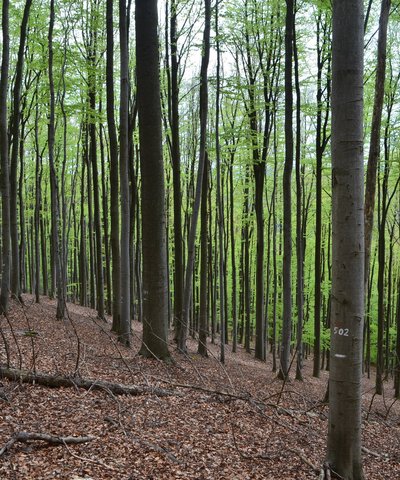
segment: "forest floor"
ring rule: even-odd
[[[234,355],[227,346],[225,366],[218,362],[218,345],[209,345],[209,358],[203,359],[196,353],[197,345],[193,340],[189,340],[189,353],[185,357],[176,352],[171,341],[171,351],[175,361],[172,365],[136,356],[140,345],[141,325],[135,322],[133,348],[120,347],[110,329],[110,324],[98,320],[95,311],[74,305],[68,305],[70,321],[55,320],[55,302],[45,298],[38,304],[33,303],[33,297],[25,295],[25,308],[13,301],[8,319],[1,317],[0,364],[6,365],[5,338],[9,347],[10,364],[14,367],[55,375],[79,375],[84,379],[105,380],[126,385],[140,385],[148,389],[141,395],[116,395],[107,389],[51,388],[1,379],[0,393],[0,449],[15,433],[24,431],[62,436],[94,436],[95,440],[78,445],[52,445],[39,441],[15,444],[0,457],[0,479],[126,480],[131,479],[225,479],[229,480],[262,479],[316,479],[324,460],[326,440],[328,407],[320,402],[326,391],[327,373],[322,371],[320,379],[312,378],[310,361],[305,362],[303,383],[292,379],[284,385],[272,371],[270,355],[266,363],[256,361],[241,348]],[[385,383],[386,395],[373,397],[373,380],[363,379],[363,458],[366,480],[400,479],[400,402],[393,403],[392,383]],[[151,392],[149,386],[167,390],[168,396],[161,396]]]

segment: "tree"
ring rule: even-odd
[[[106,9],[106,27],[107,35],[106,58],[106,91],[107,105],[106,103],[108,133],[110,146],[109,151],[110,168],[111,212],[111,243],[112,265],[112,290],[113,294],[112,298],[113,330],[119,333],[120,329],[119,311],[120,307],[120,260],[119,237],[119,199],[118,190],[119,186],[118,177],[118,143],[115,123],[114,104],[114,61],[113,0],[107,0]]]
[[[7,313],[9,300],[10,278],[10,195],[8,145],[7,118],[7,97],[8,85],[9,63],[9,0],[3,0],[2,11],[2,35],[3,37],[1,73],[0,80],[0,151],[1,173],[2,207],[2,274],[0,300],[0,313]]]
[[[158,23],[157,6],[157,0],[136,0],[136,50],[137,72],[137,92],[139,123],[140,162],[142,185],[142,234],[143,256],[143,340],[140,353],[145,356],[152,356],[162,359],[169,358],[167,330],[168,326],[168,299],[167,290],[168,286],[166,257],[165,200],[164,172],[162,150],[161,110],[159,68],[159,53],[157,27]]]
[[[48,34],[48,69],[50,106],[48,130],[48,144],[50,173],[51,207],[51,234],[53,258],[53,279],[55,275],[57,291],[57,319],[63,319],[65,314],[65,284],[63,272],[63,268],[61,256],[59,226],[59,222],[60,216],[59,211],[58,188],[58,184],[54,158],[55,130],[55,92],[53,70],[53,60],[54,56],[53,45],[53,35],[55,16],[54,0],[50,0],[50,18]]]
[[[177,26],[177,0],[171,0],[170,36],[171,62],[171,88],[170,92],[171,118],[171,152],[173,183],[173,191],[174,253],[174,260],[175,264],[174,273],[174,318],[178,336],[182,323],[183,293],[184,274],[183,267],[182,217],[181,206],[182,201],[181,184],[180,132],[179,123],[179,63],[177,43],[178,43]]]
[[[13,94],[13,110],[10,128],[12,135],[12,143],[10,165],[10,207],[11,229],[11,245],[13,262],[11,273],[11,293],[18,298],[20,298],[20,262],[18,238],[17,190],[17,182],[18,156],[20,144],[19,140],[21,111],[21,89],[23,77],[23,73],[25,50],[25,46],[27,34],[27,27],[32,0],[27,0],[25,4],[22,22],[20,32],[20,41],[16,69],[16,75]]]
[[[336,0],[333,4],[332,95],[332,250],[331,353],[330,361],[328,447],[327,460],[331,469],[346,480],[359,480],[363,478],[361,459],[361,391],[362,335],[364,312],[364,235],[363,208],[363,19],[363,0]]]
[[[208,113],[208,68],[210,53],[211,8],[211,0],[204,0],[205,8],[205,23],[203,35],[203,45],[201,66],[200,79],[200,134],[199,157],[198,170],[196,184],[196,188],[188,242],[188,254],[185,277],[183,305],[182,324],[179,330],[178,347],[180,351],[186,352],[187,329],[189,324],[189,314],[190,302],[192,295],[192,278],[194,265],[195,245],[197,222],[199,214],[205,162],[206,150],[207,117]]]
[[[130,279],[130,250],[129,246],[130,234],[130,206],[129,183],[129,142],[128,137],[129,115],[129,66],[128,37],[128,21],[125,0],[119,0],[119,7],[120,54],[121,75],[120,80],[120,173],[121,215],[120,272],[121,277],[120,292],[120,325],[119,338],[121,342],[127,346],[130,346],[130,332],[131,328],[130,323],[131,316]]]
[[[328,13],[319,10],[317,18],[317,93],[316,136],[316,184],[315,239],[314,274],[314,342],[313,376],[318,377],[320,373],[321,349],[321,309],[322,305],[321,296],[321,273],[322,267],[321,262],[322,213],[322,164],[324,152],[327,146],[329,139],[327,132],[330,102],[330,64],[331,60],[330,41],[330,22],[328,18]],[[325,67],[327,70],[325,88],[323,84],[323,71]],[[324,95],[325,90],[325,102],[323,101]],[[323,108],[324,102],[327,107]]]
[[[282,345],[280,364],[279,377],[283,379],[287,377],[289,372],[292,314],[291,262],[292,256],[292,241],[291,237],[292,231],[291,224],[291,177],[293,165],[293,115],[292,68],[293,44],[294,20],[294,2],[291,0],[286,0],[286,9],[285,54],[285,161],[283,179],[283,223],[284,243],[283,266],[283,312]]]
[[[369,153],[366,179],[365,198],[365,283],[367,287],[369,275],[372,236],[374,216],[376,181],[377,169],[380,153],[380,136],[384,91],[386,68],[386,51],[388,22],[391,3],[391,0],[382,0],[379,24],[379,29],[377,59],[377,67],[375,81],[375,91]]]

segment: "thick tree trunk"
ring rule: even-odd
[[[362,358],[362,335],[364,312],[364,248],[363,191],[363,0],[336,0],[333,5],[332,116],[332,250],[331,352],[330,361],[328,444],[327,460],[333,471],[346,480],[359,480],[363,478],[361,459],[361,380]]]
[[[159,65],[159,53],[157,29],[157,0],[136,0],[136,45],[140,154],[140,161],[142,185],[142,240],[143,262],[143,340],[140,352],[144,355],[164,359],[169,358],[168,341],[168,284],[166,258],[166,231],[164,171],[162,149],[161,109],[160,94]]]

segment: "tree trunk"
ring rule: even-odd
[[[206,149],[207,120],[208,110],[208,68],[210,52],[211,9],[211,0],[204,0],[205,8],[205,23],[203,37],[203,42],[202,57],[200,79],[200,135],[199,158],[195,196],[189,233],[187,263],[186,267],[183,304],[182,323],[178,340],[178,347],[180,351],[186,352],[187,329],[189,324],[189,314],[192,292],[191,284],[194,266],[195,252],[195,243],[197,223],[200,207],[201,194],[203,179]]]
[[[371,131],[369,152],[366,179],[365,194],[365,266],[364,277],[365,289],[368,283],[370,263],[372,234],[373,228],[376,185],[376,176],[380,153],[380,136],[383,103],[384,99],[384,92],[386,68],[386,55],[387,35],[388,21],[391,3],[391,0],[382,0],[379,24],[379,29],[377,59],[377,66],[375,82],[375,92]]]
[[[364,243],[363,200],[363,6],[362,0],[336,0],[333,5],[332,118],[332,250],[331,352],[330,361],[328,444],[327,460],[333,471],[346,480],[359,480],[363,478],[361,459],[361,379],[362,357],[362,334],[364,311]]]
[[[226,301],[225,288],[225,260],[224,237],[224,223],[223,188],[221,174],[221,154],[219,133],[220,111],[220,103],[221,87],[220,83],[221,69],[221,56],[220,49],[218,3],[217,1],[215,8],[215,25],[216,47],[217,58],[216,73],[216,95],[215,118],[215,137],[216,159],[216,198],[218,230],[218,240],[219,272],[219,301],[220,323],[220,359],[221,363],[225,363],[225,344],[227,337],[227,328],[225,310]]]
[[[208,290],[207,286],[208,274],[208,216],[207,212],[208,194],[208,158],[206,155],[206,161],[203,179],[203,185],[201,207],[201,229],[200,240],[201,244],[200,249],[200,290],[199,313],[199,330],[198,353],[204,357],[208,356],[207,342],[208,328],[207,330],[208,320]]]
[[[330,54],[326,55],[327,44],[330,45],[329,31],[328,30],[327,19],[322,20],[323,13],[319,12],[317,23],[317,107],[316,130],[316,204],[315,237],[314,278],[314,345],[313,376],[319,377],[320,371],[320,358],[321,354],[320,350],[321,338],[321,247],[322,225],[322,165],[323,155],[328,142],[327,129],[328,125],[330,98]],[[323,118],[323,93],[324,89],[322,83],[323,68],[326,62],[328,62],[326,85],[326,107],[325,118]]]
[[[184,280],[183,261],[182,216],[181,209],[182,199],[180,165],[181,160],[180,156],[179,101],[179,88],[178,75],[179,63],[177,45],[178,40],[177,33],[177,4],[176,0],[171,0],[170,36],[171,60],[171,141],[171,148],[173,184],[173,201],[174,209],[173,213],[174,223],[174,260],[175,264],[174,275],[174,320],[177,331],[177,338],[179,334],[178,330],[182,327],[183,291]]]
[[[157,0],[136,0],[136,49],[138,102],[140,145],[140,161],[142,185],[142,240],[143,262],[143,340],[140,352],[144,355],[164,359],[169,359],[168,342],[168,284],[166,258],[166,232],[164,170],[163,164],[160,91],[159,68],[159,55],[157,27]]]
[[[106,7],[106,24],[107,36],[106,59],[106,72],[107,122],[109,141],[110,181],[110,198],[111,234],[112,280],[112,311],[113,319],[112,330],[119,334],[120,332],[120,318],[119,314],[120,306],[120,284],[121,280],[120,271],[119,219],[119,186],[118,173],[119,169],[118,164],[118,143],[115,123],[114,104],[114,36],[113,13],[113,0],[107,0]]]
[[[289,371],[292,315],[292,301],[291,272],[292,244],[291,236],[292,232],[291,209],[291,177],[293,165],[293,120],[292,116],[293,104],[292,79],[293,38],[294,20],[294,7],[293,0],[286,0],[287,9],[286,16],[285,49],[285,161],[283,179],[283,228],[284,242],[283,265],[283,315],[282,338],[282,345],[280,363],[279,377],[283,379],[287,378]]]
[[[10,282],[10,192],[8,146],[7,117],[7,98],[8,86],[9,64],[9,0],[3,0],[2,9],[2,58],[0,84],[0,152],[1,174],[2,206],[2,272],[0,302],[0,313],[8,313]]]
[[[293,47],[295,71],[296,107],[296,141],[295,162],[296,184],[296,295],[297,317],[297,323],[296,348],[297,352],[296,373],[296,379],[302,381],[303,355],[303,341],[302,337],[303,331],[304,285],[304,281],[303,242],[302,213],[303,206],[302,203],[301,160],[301,101],[300,90],[299,65],[296,31],[294,26],[294,38]]]
[[[20,40],[17,59],[17,63],[15,68],[16,74],[13,95],[13,111],[10,123],[10,129],[12,137],[12,142],[10,164],[10,197],[11,239],[12,269],[11,267],[11,294],[20,299],[21,288],[20,283],[20,260],[18,240],[17,176],[19,143],[19,133],[21,114],[21,88],[22,84],[25,50],[25,46],[27,34],[27,27],[32,0],[26,0],[20,31]]]
[[[53,33],[55,16],[54,7],[54,0],[50,1],[50,19],[48,35],[48,53],[49,57],[48,62],[48,69],[50,97],[50,107],[48,131],[48,147],[50,172],[51,206],[51,232],[53,259],[55,266],[55,273],[57,293],[57,311],[56,315],[57,319],[63,319],[65,314],[65,286],[60,247],[59,222],[58,185],[54,157],[55,129],[55,99],[53,69]]]

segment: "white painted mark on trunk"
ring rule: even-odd
[[[337,358],[346,358],[346,355],[342,354],[335,354],[334,356]]]

